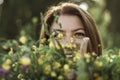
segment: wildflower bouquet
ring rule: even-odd
[[[75,61],[77,61],[77,57],[76,55],[76,60],[67,60],[69,59],[65,57],[64,51],[60,45],[59,48],[53,45],[51,41],[49,45],[47,45],[39,44],[42,46],[38,47],[33,43],[31,42],[30,41],[29,45],[25,44],[24,45],[20,45],[15,41],[9,41],[2,45],[2,46],[5,50],[10,49],[7,54],[1,54],[0,59],[0,79],[7,80],[49,80],[47,79],[54,80],[61,80],[69,78],[75,78],[76,71],[77,69],[77,65]],[[13,44],[12,46],[6,45],[6,43]],[[43,39],[42,41],[44,41]],[[31,46],[33,47],[30,47]]]
[[[35,41],[29,41],[29,44],[24,44],[20,45],[17,41],[14,40],[10,41],[5,42],[7,43],[2,44],[2,48],[5,50],[8,50],[7,54],[0,54],[0,80],[119,80],[120,78],[120,65],[119,67],[120,59],[120,52],[117,50],[108,50],[104,51],[104,54],[98,57],[95,53],[90,53],[92,54],[86,53],[84,56],[84,57],[80,55],[79,51],[74,51],[74,53],[73,57],[69,58],[66,57],[65,54],[64,50],[61,45],[58,44],[57,46],[52,43],[52,40],[49,45],[45,45],[41,43],[44,43],[45,39],[44,38],[41,42],[40,47],[37,47],[34,42]],[[69,45],[68,47],[73,47]]]

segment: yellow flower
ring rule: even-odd
[[[40,43],[43,44],[46,42],[46,38],[44,38],[40,40]]]
[[[62,65],[58,62],[56,61],[53,63],[56,68],[62,67],[60,66]]]
[[[86,53],[85,55],[84,53],[85,58],[90,58],[91,56],[91,55]]]
[[[78,60],[82,57],[80,53],[80,51],[76,51],[78,52],[75,52],[75,54],[73,58],[73,61],[77,61]]]
[[[57,76],[56,72],[52,71],[51,74],[52,77],[56,77]]]
[[[61,75],[59,75],[58,78],[58,80],[64,80],[64,77]]]
[[[103,63],[99,61],[96,60],[95,63],[98,67],[102,67],[103,65]]]
[[[50,39],[49,46],[51,48],[55,47],[53,41],[51,40]]]
[[[60,32],[57,36],[58,40],[59,39],[63,38],[63,34],[61,33]]]
[[[61,43],[62,48],[66,47],[65,46],[65,45]]]
[[[30,58],[26,57],[22,57],[20,60],[20,62],[22,65],[26,65],[26,66],[31,64],[31,62]]]
[[[37,48],[34,44],[32,47],[33,51],[34,49],[33,53],[36,54],[37,50]]]
[[[96,56],[98,55],[94,52],[93,51],[92,56]]]
[[[63,68],[65,72],[68,72],[70,69],[69,65],[67,64],[65,64]]]
[[[24,36],[22,36],[19,38],[19,42],[23,44],[25,44],[27,42],[27,38]]]
[[[34,44],[32,47],[35,52],[37,49],[37,48]]]
[[[72,44],[74,45],[71,47],[76,48],[77,47],[76,44]]]
[[[44,67],[44,72],[45,74],[49,74],[51,71],[51,65],[47,64],[45,64]]]
[[[7,45],[3,45],[2,48],[6,50],[9,48]]]
[[[72,49],[73,47],[71,43],[66,43],[65,47],[66,45],[66,48],[68,48]]]
[[[5,62],[5,64],[11,64],[11,60],[9,59],[8,58]]]
[[[6,69],[4,70],[9,70],[11,68],[10,63],[11,65],[11,61],[12,60],[8,59],[2,64],[2,68]]]
[[[57,44],[55,45],[57,49],[60,49],[60,46]]]
[[[16,62],[12,64],[12,67],[14,67],[19,64]]]
[[[73,60],[69,60],[68,63],[70,65],[72,65],[74,63]]]
[[[89,63],[90,61],[89,57],[88,59],[87,57],[86,62]]]
[[[106,56],[105,59],[109,62],[110,61],[110,57],[108,56]]]
[[[17,77],[18,79],[22,79],[24,77],[23,74],[19,74]]]
[[[43,59],[40,57],[38,60],[38,64],[41,64],[39,65],[43,64]]]
[[[10,48],[10,51],[8,53],[11,57],[13,54],[13,48]]]
[[[11,66],[7,64],[3,64],[2,67],[3,69],[8,70],[12,67]]]

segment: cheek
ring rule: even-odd
[[[57,39],[57,41],[58,41],[62,44],[66,44],[66,43],[65,39]],[[55,38],[55,40],[56,40],[56,39]]]
[[[83,40],[81,39],[75,39],[74,43],[75,43],[78,49],[80,49],[81,44]]]
[[[75,44],[79,44],[80,45],[81,44],[83,40],[81,39],[74,39]]]
[[[71,41],[67,42],[65,38],[61,38],[63,39],[57,39],[57,42],[58,40],[61,44],[65,46],[66,43],[75,44],[76,46],[76,50],[79,50],[82,42],[83,42],[83,39],[74,39],[73,42],[69,42]],[[55,41],[56,43],[56,38]]]
[[[81,42],[82,44],[83,39],[74,39],[73,42],[69,41],[65,41],[67,40],[64,38],[60,39],[54,39],[58,41],[59,41],[59,42],[64,44],[68,43],[75,44],[80,46]]]

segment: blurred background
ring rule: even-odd
[[[17,40],[22,36],[29,36],[33,39],[37,41],[39,38],[40,24],[41,26],[40,19],[40,13],[44,13],[47,9],[50,6],[58,4],[60,2],[73,2],[77,4],[82,8],[85,10],[86,10],[92,15],[96,22],[98,26],[99,31],[103,41],[104,47],[105,48],[120,48],[120,36],[119,38],[120,30],[120,21],[119,23],[120,15],[120,0],[0,0],[0,40],[8,40],[13,39]]]

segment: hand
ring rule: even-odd
[[[81,43],[80,48],[80,52],[83,56],[86,52],[87,54],[87,48],[89,40],[90,41],[89,37],[87,37],[83,38],[83,41]]]

